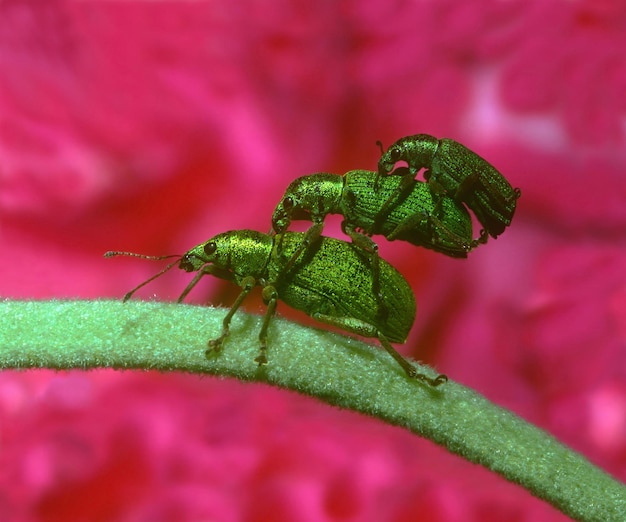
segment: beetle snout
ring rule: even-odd
[[[274,214],[272,218],[272,228],[274,232],[278,233],[282,233],[288,228],[289,222],[288,218],[285,212],[277,209]]]
[[[189,272],[193,271],[193,265],[187,256],[184,256],[180,261],[179,266],[183,271]]]
[[[191,272],[199,270],[200,267],[206,262],[194,255],[185,254],[181,259],[179,263],[179,268],[187,272]]]

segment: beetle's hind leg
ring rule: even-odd
[[[473,239],[471,243],[471,247],[472,249],[482,244],[486,244],[489,238],[489,235],[486,229],[482,228],[479,234],[479,238],[475,239]]]
[[[430,179],[429,184],[434,205],[433,212],[427,218],[432,228],[433,235],[437,233],[440,237],[444,236],[464,249],[467,253],[480,245],[487,243],[489,236],[487,230],[481,229],[478,238],[469,240],[469,242],[464,238],[453,232],[449,228],[444,225],[446,219],[446,215],[443,204],[445,197],[450,197],[439,183]],[[459,206],[464,206],[462,201],[456,195],[452,198]]]
[[[366,322],[350,317],[336,317],[314,312],[311,316],[316,320],[365,337],[370,337],[377,338],[380,342],[382,346],[394,359],[401,367],[410,378],[421,381],[433,387],[436,387],[448,381],[447,376],[440,374],[432,378],[420,372],[399,353],[394,349],[386,337],[374,326]]]
[[[437,217],[434,214],[426,217],[430,225],[432,233],[432,237],[437,237],[441,239],[445,238],[450,242],[458,245],[459,249],[465,250],[466,254],[478,246],[487,243],[489,236],[485,229],[481,229],[478,238],[474,239],[465,238],[454,232]]]
[[[381,333],[377,332],[377,337],[383,347],[400,365],[408,376],[414,379],[419,380],[433,387],[436,387],[447,382],[448,380],[447,376],[442,374],[437,375],[437,377],[433,378],[427,376],[420,372],[412,365],[399,353],[395,350],[385,336]]]

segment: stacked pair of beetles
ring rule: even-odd
[[[465,258],[473,248],[502,233],[511,222],[520,195],[495,168],[475,153],[455,141],[421,134],[402,138],[381,155],[377,172],[357,170],[341,175],[322,173],[301,177],[291,183],[273,213],[271,234],[249,230],[230,231],[217,235],[180,256],[146,256],[123,252],[107,252],[104,256],[129,255],[152,259],[176,257],[176,261],[125,295],[124,302],[137,290],[176,265],[188,272],[198,272],[177,300],[182,301],[203,276],[210,274],[236,283],[243,289],[224,318],[221,336],[208,342],[207,357],[219,352],[228,335],[231,319],[255,285],[262,285],[262,296],[267,307],[259,335],[260,352],[255,361],[260,365],[267,364],[267,331],[279,299],[319,321],[365,337],[375,337],[410,377],[436,387],[447,381],[445,374],[432,378],[421,373],[392,347],[391,342],[404,343],[415,319],[416,304],[412,290],[402,275],[378,255],[378,248],[370,236],[383,235],[389,240],[402,240],[457,258]],[[321,236],[327,214],[343,215],[342,229],[352,243]],[[292,220],[308,220],[313,223],[306,232],[288,232]],[[471,219],[466,206],[473,212],[483,228],[478,238],[474,239]],[[420,169],[424,169],[424,182],[415,179]],[[395,166],[402,161],[406,166]]]

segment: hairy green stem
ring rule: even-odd
[[[225,310],[205,307],[147,302],[91,301],[5,301],[0,304],[0,369],[48,368],[59,369],[152,369],[229,376],[248,381],[264,382],[316,397],[330,404],[376,417],[427,438],[470,461],[481,465],[520,485],[578,521],[623,522],[626,515],[626,487],[541,430],[491,403],[473,391],[451,381],[435,389],[409,379],[386,352],[361,342],[322,330],[307,328],[279,319],[273,321],[269,331],[269,364],[261,369],[257,366],[259,317],[238,313],[233,321],[230,336],[220,354],[208,360],[204,356],[207,340],[219,335]],[[434,377],[436,373],[424,366],[423,372]]]

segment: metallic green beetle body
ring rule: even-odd
[[[407,175],[405,170],[392,172],[396,163],[400,161],[406,162],[409,168],[410,176],[414,177],[422,168],[426,169],[424,176],[434,193],[445,193],[457,201],[464,203],[472,210],[489,235],[495,238],[505,230],[510,224],[516,208],[516,203],[521,191],[512,187],[499,171],[481,157],[461,144],[451,139],[438,139],[425,133],[399,139],[384,152],[378,163],[378,176],[393,174]]]
[[[336,239],[321,237],[285,272],[285,267],[302,241],[304,233],[290,232],[273,237],[253,230],[241,230],[222,233],[195,247],[183,255],[179,267],[189,272],[203,270],[243,286],[245,279],[251,277],[264,287],[270,285],[276,290],[278,298],[290,306],[305,312],[313,317],[317,314],[338,318],[353,318],[373,326],[392,342],[404,343],[414,322],[416,308],[414,296],[410,287],[401,274],[386,262],[381,260],[381,291],[384,301],[395,313],[383,319],[377,316],[376,299],[371,290],[371,272],[365,260],[351,244]],[[214,268],[226,273],[214,274]],[[280,252],[275,246],[280,242]]]
[[[465,208],[448,197],[441,197],[441,217],[435,217],[436,203],[427,184],[414,180],[401,188],[402,179],[397,176],[382,177],[377,183],[377,173],[363,170],[353,170],[342,176],[325,173],[319,173],[295,179],[288,187],[273,213],[272,224],[274,231],[283,232],[288,228],[292,220],[307,219],[314,223],[308,233],[311,240],[321,235],[323,221],[328,214],[341,214],[344,218],[342,228],[356,243],[368,250],[375,249],[375,245],[364,236],[381,235],[390,240],[401,240],[458,258],[466,258],[468,252],[482,241],[472,239],[472,221]],[[390,199],[392,203],[383,208]]]
[[[448,380],[444,375],[431,378],[420,373],[391,346],[390,341],[404,343],[414,322],[416,306],[411,288],[401,274],[385,261],[380,262],[380,294],[386,307],[394,312],[384,317],[378,313],[378,296],[373,294],[371,268],[356,247],[346,242],[321,236],[293,262],[294,253],[301,247],[304,234],[290,232],[273,236],[250,230],[239,230],[220,234],[193,248],[158,274],[126,294],[124,300],[128,300],[137,289],[177,264],[184,271],[197,273],[177,301],[182,301],[203,276],[210,274],[233,282],[242,287],[242,291],[225,317],[221,336],[209,342],[207,356],[219,351],[229,332],[230,321],[245,298],[255,285],[263,286],[263,298],[267,308],[259,335],[260,353],[256,360],[260,365],[267,363],[267,329],[280,300],[322,322],[362,336],[378,338],[384,348],[400,365],[409,376],[437,387]],[[109,252],[106,257],[125,253]]]

